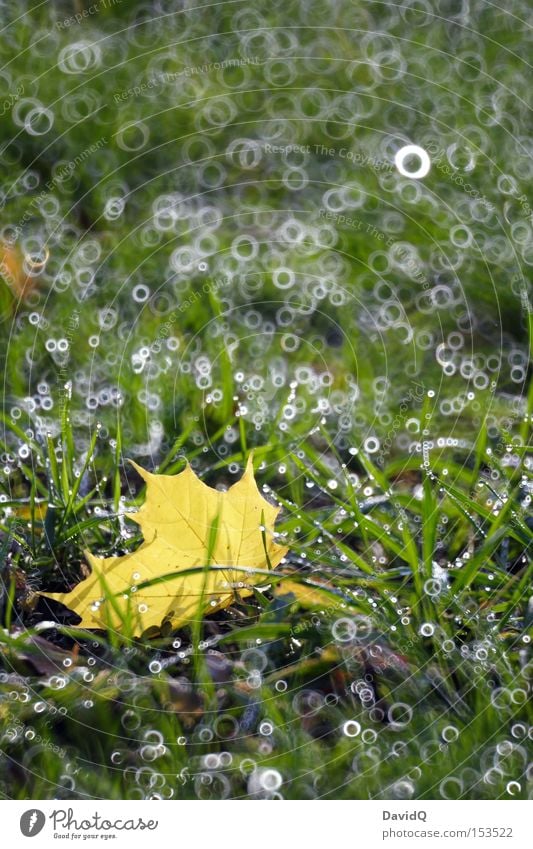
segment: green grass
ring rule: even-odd
[[[0,361],[4,378],[0,416],[0,795],[12,798],[347,798],[529,798],[531,729],[531,427],[533,408],[531,373],[531,212],[525,199],[532,171],[528,146],[529,48],[522,4],[475,9],[467,21],[453,2],[438,3],[438,12],[378,2],[229,2],[160,14],[154,5],[123,0],[78,23],[63,23],[85,4],[59,1],[37,5],[8,2],[1,9],[0,65],[8,94],[0,103]],[[252,449],[259,487],[282,508],[276,530],[289,550],[283,570],[266,571],[254,594],[176,631],[168,622],[135,639],[127,615],[119,632],[83,632],[74,614],[38,594],[65,591],[84,577],[86,549],[103,556],[133,552],[143,540],[126,513],[142,505],[145,493],[128,459],[163,474],[176,474],[188,460],[202,479],[216,487],[236,481]],[[412,141],[430,150],[433,166],[424,181],[402,179],[392,164],[397,147]],[[23,122],[36,100],[54,119],[47,132]],[[243,67],[214,67],[235,58],[253,60]],[[72,46],[85,68],[72,69]],[[39,267],[23,292],[20,280]]]
[[[531,541],[526,493],[531,481],[524,452],[499,456],[479,440],[479,456],[449,461],[436,456],[425,469],[419,459],[410,464],[408,483],[393,465],[380,469],[361,453],[339,457],[321,433],[292,453],[281,443],[264,448],[265,471],[257,479],[270,481],[269,492],[284,507],[278,531],[289,546],[290,589],[284,592],[282,576],[248,600],[178,631],[152,629],[144,638],[131,639],[127,620],[119,633],[82,633],[53,605],[59,624],[53,625],[33,593],[77,581],[83,547],[110,552],[133,548],[140,538],[120,539],[111,496],[75,495],[67,426],[61,446],[51,441],[30,462],[46,471],[38,477],[49,507],[40,520],[32,496],[22,520],[13,501],[5,519],[2,657],[4,794],[19,798],[94,797],[94,768],[99,772],[99,798],[213,798],[282,793],[285,798],[496,798],[526,795],[525,760],[531,711],[527,703],[531,676],[528,594],[532,572],[526,554]],[[115,477],[114,457],[98,458],[111,488]],[[204,469],[209,480],[228,481],[227,469]],[[283,474],[275,456],[285,457]],[[295,582],[308,590],[295,595]],[[333,474],[337,488],[327,488]]]

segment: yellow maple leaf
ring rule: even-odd
[[[273,541],[274,523],[279,510],[263,498],[256,485],[251,456],[242,478],[225,492],[213,489],[199,479],[189,465],[180,474],[169,476],[153,474],[132,463],[147,485],[145,502],[138,512],[128,517],[139,524],[145,540],[134,553],[118,557],[102,558],[86,553],[92,574],[68,593],[41,593],[64,604],[82,617],[80,628],[119,628],[128,616],[133,634],[138,635],[148,628],[169,620],[176,626],[190,622],[203,612],[212,612],[229,605],[237,595],[250,594],[252,585],[265,582],[265,576],[254,576],[254,571],[276,567],[288,550]],[[165,576],[175,572],[177,577],[142,587],[145,582]],[[192,569],[202,570],[191,574],[180,574]]]

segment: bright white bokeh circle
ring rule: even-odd
[[[396,154],[394,161],[399,173],[406,177],[413,179],[419,179],[425,177],[429,172],[431,165],[431,161],[429,155],[424,149],[417,145],[409,144],[399,149]],[[415,156],[421,161],[418,170],[410,171],[405,168],[404,162],[411,156]]]

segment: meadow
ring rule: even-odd
[[[0,5],[0,355],[3,379],[0,415],[0,795],[17,799],[531,799],[532,464],[530,442],[533,405],[531,378],[533,219],[527,195],[532,175],[528,4],[513,0],[504,8],[445,0],[392,3],[369,0],[226,0],[216,3],[110,0],[35,3],[7,0]],[[240,478],[251,453],[259,490],[280,512],[271,539],[289,550],[281,563],[226,606],[176,626],[166,620],[138,635],[125,615],[117,628],[86,630],[73,610],[40,594],[67,592],[89,575],[88,554],[125,557],[142,547],[143,534],[130,518],[146,500],[144,482],[128,460],[160,475],[177,475],[188,463],[201,480],[223,492]],[[431,167],[417,179],[421,153],[397,159],[407,144],[427,155]]]

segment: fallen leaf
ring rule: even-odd
[[[281,580],[273,587],[272,592],[277,597],[293,596],[301,607],[311,609],[326,609],[329,611],[347,606],[342,596],[336,594],[333,584],[319,583],[308,578],[300,581],[293,580],[289,577]]]
[[[169,476],[153,474],[132,463],[147,485],[145,502],[138,512],[129,516],[141,527],[144,542],[134,553],[119,557],[101,558],[86,554],[93,573],[68,593],[42,593],[68,606],[81,617],[80,628],[119,628],[129,616],[132,633],[136,635],[169,619],[174,626],[185,624],[208,612],[213,612],[231,604],[237,595],[251,594],[253,584],[262,583],[253,574],[253,570],[266,570],[279,564],[288,549],[275,544],[273,537],[274,523],[279,510],[264,499],[256,486],[251,456],[242,478],[225,492],[213,489],[199,479],[189,465],[180,474]],[[174,572],[177,577],[142,587],[143,583],[169,575]],[[203,571],[179,576],[184,572],[195,568]],[[250,569],[249,576],[242,568]]]
[[[38,275],[44,267],[45,263],[28,261],[29,266],[33,272],[29,276],[24,267],[24,261],[19,249],[14,246],[4,244],[0,244],[0,274],[3,278],[17,300],[26,298],[32,291],[36,284]]]
[[[9,646],[4,647],[3,651],[4,655],[9,661],[10,666],[13,670],[28,672],[28,666],[41,675],[52,675],[65,672],[64,660],[69,659],[71,663],[77,659],[77,652],[62,650],[44,638],[25,634],[24,639],[18,642],[14,642]]]
[[[48,508],[48,502],[42,501],[44,502],[34,502],[33,509],[30,504],[23,504],[13,508],[12,513],[18,518],[24,520],[30,520],[34,517],[37,522],[44,522]]]

